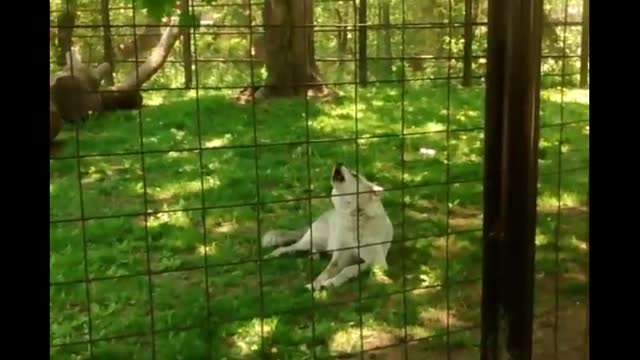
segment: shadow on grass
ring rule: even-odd
[[[287,100],[256,107],[259,143],[268,145],[253,149],[253,109],[227,102],[223,96],[202,94],[199,101],[202,143],[219,147],[198,152],[197,108],[185,92],[183,99],[142,110],[144,150],[159,150],[144,155],[144,172],[140,154],[80,159],[84,216],[95,218],[86,222],[87,275],[80,222],[64,222],[51,224],[51,283],[67,283],[52,286],[51,322],[52,344],[88,340],[88,314],[91,310],[93,339],[149,332],[153,313],[156,353],[167,358],[202,358],[210,344],[219,357],[256,358],[263,340],[269,358],[306,358],[314,350],[319,358],[360,351],[360,323],[364,350],[393,345],[406,331],[415,346],[437,348],[446,344],[445,329],[461,331],[448,341],[463,348],[477,342],[477,333],[466,328],[479,323],[480,305],[482,185],[482,130],[424,134],[395,138],[378,138],[356,141],[316,142],[306,146],[306,105]],[[325,196],[331,191],[327,173],[336,160],[356,164],[356,155],[361,172],[387,189],[384,201],[397,232],[389,257],[390,270],[384,275],[368,274],[313,299],[303,286],[328,263],[326,257],[313,264],[303,255],[260,262],[259,234],[270,228],[298,228],[330,206],[327,198],[304,199]],[[561,154],[563,168],[588,165],[588,132],[579,124],[564,127],[562,148],[557,129],[543,132],[541,146],[546,152],[541,158],[538,270],[543,274],[556,271],[555,234],[558,180],[563,210],[560,220],[561,279],[563,293],[583,296],[586,282],[575,275],[584,256],[582,224],[572,219],[571,209],[585,207],[588,182],[584,171],[560,175],[543,175],[558,169]],[[481,124],[481,91],[452,90],[451,118],[430,104],[442,104],[442,88],[407,91],[407,118],[414,117],[418,131],[446,129],[447,118],[453,128],[471,129]],[[87,123],[81,133],[80,149],[83,154],[139,151],[140,133],[136,116],[121,114]],[[81,218],[76,159],[51,160],[51,220]],[[377,88],[363,94],[358,113],[359,133],[397,133],[399,117],[387,103],[398,94],[397,89]],[[353,107],[344,102],[321,107],[309,106],[310,133],[316,140],[353,137]],[[95,344],[95,358],[148,356],[152,344],[148,336]],[[69,352],[86,353],[85,348],[52,350],[52,358],[69,358]],[[548,276],[542,276],[538,288],[549,290]],[[181,331],[170,330],[205,326],[213,324],[210,333],[199,328]],[[145,196],[147,209],[154,211],[144,222]],[[83,279],[97,279],[88,284],[89,303]],[[424,148],[434,150],[430,156],[423,155]],[[579,116],[588,116],[586,104]],[[539,301],[550,304],[548,294]],[[419,118],[428,108],[432,115]],[[177,147],[182,151],[159,152]]]

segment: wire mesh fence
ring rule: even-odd
[[[487,0],[363,0],[267,1],[233,0],[127,1],[50,0],[51,119],[50,192],[50,351],[52,359],[118,358],[137,359],[231,359],[384,358],[475,359],[480,358],[484,195],[485,85],[488,13]],[[588,55],[588,0],[545,0],[542,46],[533,348],[534,358],[584,358],[588,288],[588,148],[589,126]],[[353,203],[356,242],[322,254],[310,243],[295,254],[267,257],[275,248],[261,242],[271,229],[305,229],[333,205],[337,162],[346,166],[342,177],[357,179]],[[306,287],[342,253],[353,253],[357,275],[339,285],[310,291]],[[379,196],[393,228],[392,242],[367,228],[376,217],[366,213],[367,200]],[[387,248],[386,269],[368,268],[367,250]],[[311,228],[311,238],[322,243],[322,229]],[[342,191],[347,203],[352,191]]]

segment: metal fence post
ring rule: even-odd
[[[542,0],[489,0],[486,94],[484,218],[482,327],[481,360],[531,360],[532,347],[533,303],[537,181],[537,166],[541,40]]]

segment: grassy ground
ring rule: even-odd
[[[346,96],[335,104],[315,104],[283,99],[255,107],[235,104],[220,92],[194,91],[146,92],[143,111],[95,117],[77,130],[69,126],[61,136],[67,144],[50,162],[50,274],[51,359],[87,359],[91,350],[95,359],[151,359],[152,350],[158,359],[203,359],[210,350],[215,359],[258,359],[262,345],[269,359],[322,358],[396,344],[404,335],[414,340],[411,346],[438,352],[448,344],[472,353],[479,334],[480,305],[483,121],[483,90],[452,87],[449,97],[445,86],[413,84],[404,93],[404,141],[398,135],[402,128],[402,90],[394,87],[374,87],[359,91],[356,114],[352,87],[337,88]],[[561,294],[561,307],[586,297],[588,284],[584,275],[586,260],[588,169],[588,107],[588,91],[545,90],[542,96],[537,267],[539,276],[536,311],[543,314],[553,309],[556,284]],[[303,255],[256,261],[267,249],[259,249],[259,233],[274,227],[298,228],[329,206],[329,173],[336,160],[359,167],[359,171],[386,188],[385,203],[396,229],[395,240],[406,239],[391,247],[388,274],[371,274],[314,297],[302,287],[327,263],[326,257],[313,263]],[[436,150],[432,157],[421,154],[423,148]],[[90,339],[97,340],[91,349],[83,343]],[[559,264],[558,283],[552,275]],[[562,210],[558,213],[559,190]]]

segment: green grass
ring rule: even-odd
[[[365,349],[397,343],[405,326],[411,339],[431,338],[419,342],[420,346],[438,349],[446,345],[447,292],[450,298],[449,321],[451,344],[464,348],[478,342],[478,330],[463,331],[480,320],[480,282],[481,262],[483,119],[483,88],[451,88],[449,117],[446,86],[408,85],[404,105],[405,142],[399,137],[402,121],[402,90],[395,87],[372,87],[358,92],[357,113],[352,88],[339,88],[346,96],[333,104],[308,104],[295,100],[277,100],[256,106],[255,115],[251,106],[234,104],[227,93],[200,91],[197,103],[194,91],[145,92],[146,107],[140,112],[95,116],[77,130],[69,125],[60,136],[68,145],[50,161],[50,248],[50,293],[51,343],[57,345],[89,340],[89,325],[95,343],[92,348],[94,359],[150,359],[153,345],[158,359],[204,359],[210,346],[216,359],[258,359],[262,343],[269,359],[308,359],[314,350],[319,359],[360,350],[360,320]],[[275,227],[297,228],[328,207],[328,173],[336,160],[355,165],[357,152],[361,172],[387,189],[384,201],[396,230],[395,239],[409,239],[392,246],[387,274],[367,274],[338,288],[313,296],[302,286],[327,263],[326,257],[312,264],[303,254],[256,263],[260,253],[258,232]],[[588,123],[575,121],[589,120],[588,91],[567,90],[560,104],[560,89],[550,89],[542,94],[537,267],[540,274],[538,289],[549,289],[550,274],[559,269],[563,302],[584,296],[589,287],[582,276],[586,259],[588,167]],[[51,359],[88,359],[90,350],[83,344],[51,347]],[[535,310],[542,312],[549,310],[549,292],[539,291]],[[421,147],[436,150],[431,158],[420,154]],[[559,180],[562,210],[557,218]],[[561,250],[556,270],[555,246]],[[447,122],[451,129],[447,156]],[[558,177],[559,154],[564,173]],[[150,215],[144,220],[145,198]],[[83,224],[77,220],[83,216],[92,219]],[[403,197],[406,207],[403,219],[401,208]],[[404,152],[404,183],[401,161]],[[146,155],[139,155],[141,142]],[[561,116],[569,125],[560,126]],[[361,304],[358,283],[362,285]]]

